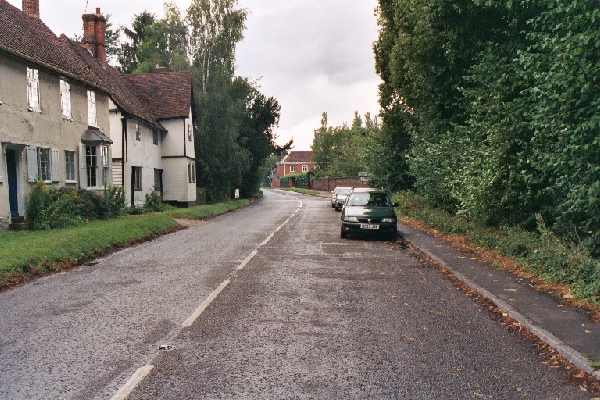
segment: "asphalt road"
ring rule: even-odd
[[[421,264],[400,245],[378,241],[340,240],[338,217],[326,200],[268,191],[263,201],[257,205],[113,255],[92,266],[43,279],[0,295],[0,399],[108,399],[143,365],[154,367],[134,390],[129,399],[563,399],[590,399],[588,395],[567,381],[564,372],[545,366],[531,343],[507,331],[435,270]],[[230,282],[189,327],[181,327],[213,290],[230,277]],[[301,199],[304,207],[291,218]],[[169,351],[158,351],[159,345],[169,345]]]

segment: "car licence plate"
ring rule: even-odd
[[[380,226],[376,224],[361,224],[360,227],[361,229],[366,230],[379,230],[380,228]]]

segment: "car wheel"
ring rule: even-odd
[[[395,231],[391,233],[387,236],[388,241],[392,241],[392,242],[397,240],[398,233],[396,232],[398,231]]]
[[[346,239],[348,236],[346,232],[344,230],[342,226],[340,234],[341,239]]]

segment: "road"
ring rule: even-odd
[[[565,373],[545,366],[531,343],[509,332],[435,270],[420,263],[399,243],[339,239],[338,215],[325,200],[267,190],[264,200],[253,206],[116,254],[74,271],[41,279],[22,287],[0,293],[0,399],[109,399],[141,368],[149,374],[131,392],[129,399],[451,399],[587,399],[591,397],[567,382]]]

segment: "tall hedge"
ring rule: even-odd
[[[383,182],[397,176],[396,182],[389,182],[387,186],[400,186],[410,182],[413,188],[436,206],[493,225],[512,224],[534,229],[538,213],[552,229],[566,238],[585,243],[595,255],[600,255],[600,49],[600,3],[596,0],[530,0],[516,1],[462,0],[450,2],[443,0],[380,0],[379,13],[380,37],[375,46],[377,69],[383,81],[380,92],[385,134],[388,142],[402,136],[406,148],[383,147],[385,160],[406,160],[395,165],[396,171],[383,177]]]

